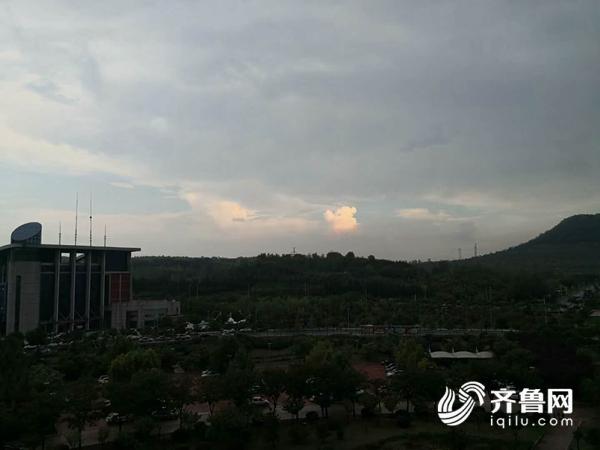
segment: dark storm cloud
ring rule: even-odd
[[[221,2],[210,7],[195,2],[64,4],[49,12],[22,2],[6,6],[4,40],[7,69],[1,81],[33,91],[44,99],[44,110],[30,117],[28,103],[5,115],[7,124],[21,133],[116,158],[126,157],[144,166],[144,175],[133,174],[133,183],[172,189],[182,198],[202,198],[189,204],[195,214],[217,222],[228,219],[252,228],[247,238],[235,242],[241,252],[255,253],[267,247],[276,250],[297,239],[314,251],[339,246],[390,256],[440,256],[470,240],[489,239],[489,247],[506,245],[571,213],[597,211],[600,204],[600,130],[600,57],[599,4],[594,1],[554,2],[418,2],[372,1],[368,2]],[[357,207],[358,231],[343,237],[323,233],[323,211],[344,205]],[[232,254],[227,244],[215,238],[220,231],[205,228],[211,236],[197,241],[195,252],[203,252],[207,245]],[[63,104],[67,115],[78,117],[74,127],[54,116],[52,102]],[[404,218],[394,213],[404,208],[429,211]],[[281,225],[281,237],[272,238],[272,228]],[[259,223],[267,229],[265,237],[257,237]],[[303,222],[303,236],[297,237],[298,219]]]

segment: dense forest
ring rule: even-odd
[[[597,279],[596,264],[600,269],[600,215],[570,217],[532,241],[502,252],[461,261],[412,262],[377,259],[373,256],[359,257],[350,252],[344,255],[336,252],[324,254],[262,254],[255,257],[226,258],[140,257],[132,259],[135,296],[139,298],[176,298],[183,301],[185,311],[193,319],[206,319],[231,314],[252,319],[253,325],[259,327],[287,326],[292,327],[353,325],[369,323],[414,323],[442,327],[468,326],[477,327],[524,327],[531,323],[548,304],[555,304],[572,288],[591,286]]]
[[[223,293],[241,293],[252,296],[323,297],[335,295],[354,294],[370,298],[435,298],[449,301],[467,298],[474,299],[488,298],[492,290],[496,297],[505,299],[540,298],[551,293],[552,282],[572,283],[576,278],[547,273],[517,273],[476,265],[466,266],[443,262],[425,265],[405,262],[356,257],[351,252],[345,255],[331,252],[326,255],[260,255],[256,257],[227,259],[223,258],[143,257],[132,259],[136,294],[141,297],[148,295],[179,296],[196,296]]]

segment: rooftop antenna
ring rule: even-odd
[[[462,260],[462,248],[458,248],[458,252],[459,260]]]
[[[107,241],[107,227],[105,223],[104,228],[104,247],[106,247]]]
[[[61,244],[62,233],[61,230],[61,221],[59,221],[59,225],[58,238],[58,243],[60,247]]]
[[[90,191],[90,206],[89,225],[89,244],[91,248],[92,246],[92,233],[93,229],[92,224],[92,195]]]
[[[78,228],[78,193],[76,193],[76,199],[75,218],[75,226],[74,241],[74,245],[77,246]]]
[[[475,241],[474,248],[474,257],[477,257],[478,255],[478,249],[477,244]]]

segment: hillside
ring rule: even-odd
[[[371,256],[367,258],[355,257],[352,251],[345,255],[335,252],[331,252],[325,255],[270,255],[264,254],[254,257],[224,258],[146,257],[132,258],[132,267],[137,291],[141,289],[146,292],[170,294],[175,293],[192,295],[199,294],[213,294],[227,292],[245,292],[251,290],[262,295],[308,295],[323,296],[347,292],[368,292],[380,296],[411,295],[419,289],[426,274],[422,269],[408,263],[399,261],[378,260]]]
[[[204,295],[219,296],[237,295],[275,297],[321,297],[350,294],[363,298],[382,298],[424,296],[448,299],[480,296],[490,287],[507,298],[537,297],[548,288],[546,281],[554,281],[575,275],[600,275],[600,214],[572,216],[528,242],[496,253],[460,261],[416,263],[357,257],[351,252],[344,255],[334,252],[323,255],[267,255],[233,258],[141,257],[133,258],[132,265],[136,297],[177,296],[195,297]]]
[[[573,273],[588,274],[600,272],[600,214],[574,215],[563,220],[556,226],[527,242],[511,248],[491,254],[465,260],[466,264],[478,264],[505,269],[540,271],[556,271],[566,273]]]

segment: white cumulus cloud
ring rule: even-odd
[[[342,206],[334,210],[329,209],[325,211],[324,216],[325,220],[330,226],[332,231],[339,233],[354,232],[358,227],[358,223],[356,218],[357,208],[350,206]]]

